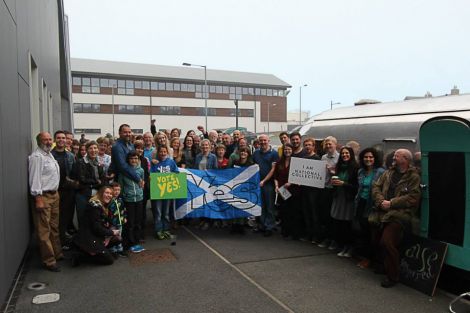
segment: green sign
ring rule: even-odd
[[[150,173],[150,191],[152,200],[165,199],[174,199],[187,198],[187,182],[186,173]]]

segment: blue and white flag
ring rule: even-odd
[[[258,164],[249,167],[218,170],[206,170],[180,169],[180,172],[187,172],[188,199],[177,199],[175,215],[177,219],[188,217],[192,218],[205,217],[213,219],[230,219],[261,215],[261,197],[259,184],[260,180]]]

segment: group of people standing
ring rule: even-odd
[[[260,166],[263,206],[262,225],[265,236],[271,236],[272,222],[275,211],[272,201],[277,198],[272,194],[285,187],[291,195],[287,200],[277,196],[282,236],[309,242],[336,252],[338,257],[350,258],[354,255],[362,259],[357,265],[367,269],[373,262],[377,272],[386,273],[386,278],[381,282],[381,286],[386,288],[394,286],[399,278],[399,246],[405,234],[411,233],[412,221],[418,214],[420,195],[420,177],[416,168],[412,166],[413,156],[409,150],[399,149],[393,152],[393,164],[385,169],[380,153],[372,147],[364,148],[356,158],[359,148],[357,143],[347,144],[337,150],[337,140],[331,136],[324,138],[322,145],[323,155],[317,155],[315,149],[315,140],[311,138],[304,138],[302,147],[300,134],[295,132],[290,134],[280,133],[280,139],[283,144],[278,151],[280,159],[273,149],[263,149],[263,143],[260,137],[262,158],[257,160],[267,160],[264,166]],[[326,180],[324,189],[295,185],[288,182],[289,169],[292,157],[305,158],[326,161]],[[268,162],[272,162],[272,169],[268,171]]]
[[[253,230],[270,237],[279,226],[283,237],[312,242],[320,247],[336,251],[339,257],[361,256],[360,267],[368,267],[374,259],[384,266],[386,278],[382,283],[382,287],[391,287],[398,281],[399,265],[399,246],[404,234],[410,231],[412,218],[416,216],[420,199],[419,175],[413,165],[410,151],[403,149],[396,150],[393,157],[394,165],[384,169],[380,155],[374,148],[367,148],[359,152],[357,145],[346,145],[337,150],[336,138],[330,136],[324,139],[322,145],[323,156],[317,153],[315,138],[302,138],[298,132],[279,134],[282,145],[274,151],[267,135],[261,135],[250,146],[240,131],[236,130],[231,135],[198,127],[201,136],[191,129],[180,141],[181,134],[178,129],[157,132],[153,123],[150,132],[134,137],[129,124],[119,126],[119,137],[112,145],[108,138],[84,142],[84,154],[81,147],[75,154],[69,132],[57,131],[54,135],[54,144],[50,134],[42,131],[37,137],[38,148],[29,158],[31,194],[34,198],[34,217],[42,260],[47,270],[60,271],[57,261],[63,258],[62,249],[73,249],[72,259],[74,266],[86,260],[110,265],[117,256],[126,256],[128,252],[138,253],[144,250],[147,205],[149,200],[153,217],[155,238],[163,240],[171,237],[171,224],[174,220],[174,200],[150,200],[150,173],[178,172],[180,168],[190,168],[202,170],[249,166],[255,164],[259,165],[262,213],[256,222],[252,221]],[[293,157],[326,161],[326,183],[323,189],[292,184],[288,182],[290,164]],[[231,222],[232,233],[245,233],[245,220],[239,219]],[[217,222],[203,217],[198,223],[201,229],[207,229]],[[285,199],[278,195],[281,189],[286,189],[292,195]],[[78,234],[73,221],[75,209],[78,222]]]

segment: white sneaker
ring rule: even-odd
[[[349,248],[345,247],[338,253],[337,252],[337,256],[340,257],[344,257],[345,255],[346,252],[347,254],[348,249]]]
[[[350,258],[352,257],[353,249],[351,246],[350,248],[344,249],[347,250],[343,253],[343,257]]]
[[[319,245],[318,243],[318,247],[322,248],[326,248],[329,247],[330,243],[331,242],[327,239],[323,240]]]
[[[333,240],[332,240],[328,248],[328,249],[334,251],[332,250],[337,250],[338,248],[338,247],[337,243]]]

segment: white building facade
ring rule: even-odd
[[[79,59],[72,59],[72,85],[74,108],[74,134],[85,133],[87,138],[93,139],[108,134],[118,135],[119,125],[125,123],[130,125],[136,135],[150,130],[150,119],[156,119],[156,129],[165,129],[180,128],[183,134],[199,125],[205,126],[205,108],[207,99],[207,129],[224,129],[236,126],[236,102],[238,106],[238,126],[257,133],[273,132],[287,129],[287,103],[286,92],[291,86],[273,75],[207,69],[206,73],[207,89],[205,87],[204,68],[179,67]]]

